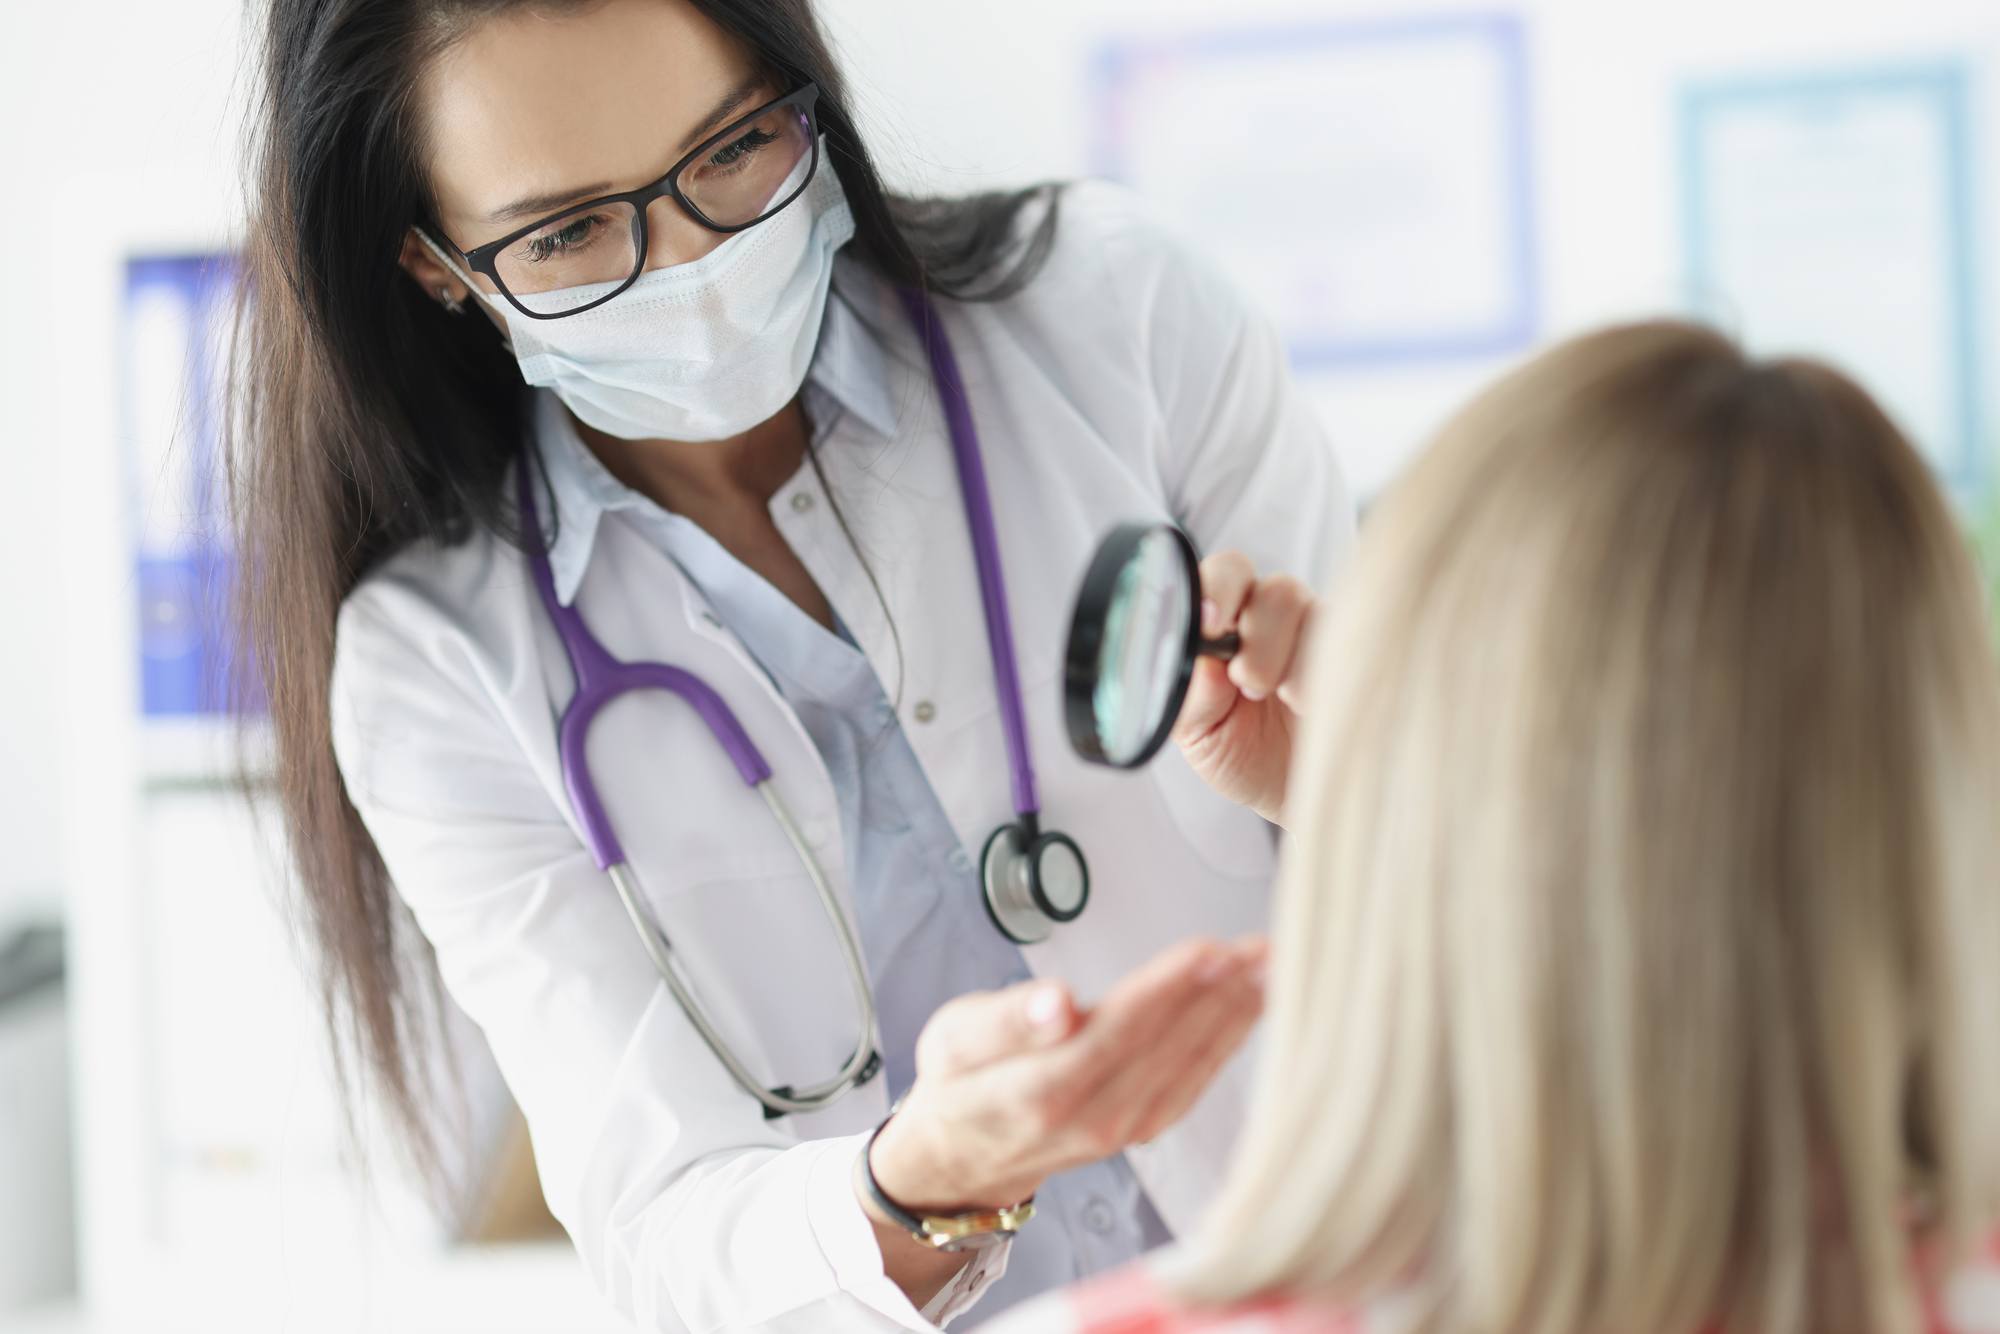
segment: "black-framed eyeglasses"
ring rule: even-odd
[[[555,319],[593,309],[620,295],[642,275],[648,250],[648,211],[653,201],[668,195],[698,224],[716,233],[739,233],[779,213],[804,191],[817,170],[816,85],[810,83],[738,119],[703,142],[652,184],[569,207],[462,255],[473,271],[487,275],[513,307],[532,319]],[[794,185],[791,180],[801,161],[808,167]]]

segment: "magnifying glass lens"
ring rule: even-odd
[[[1198,656],[1227,657],[1234,647],[1227,636],[1215,641],[1202,639],[1198,623],[1199,565],[1193,542],[1175,526],[1158,522],[1120,525],[1102,541],[1085,573],[1073,613],[1065,658],[1063,697],[1065,722],[1074,750],[1087,761],[1126,769],[1142,766],[1164,745],[1178,716]]]
[[[1118,575],[1106,608],[1093,701],[1101,748],[1112,764],[1131,764],[1152,742],[1176,693],[1192,606],[1192,591],[1186,580],[1182,558],[1171,535],[1157,530],[1142,537]]]

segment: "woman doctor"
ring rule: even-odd
[[[1185,1227],[1209,1197],[1240,1114],[1240,1045],[1261,1004],[1259,947],[1274,838],[1256,812],[1289,754],[1285,683],[1308,602],[1301,584],[1255,571],[1321,572],[1352,528],[1332,455],[1286,378],[1279,343],[1227,287],[1101,186],[917,203],[884,193],[807,0],[276,0],[268,12],[236,461],[245,593],[275,727],[282,800],[334,1011],[420,1136],[422,1009],[400,895],[457,1003],[479,1023],[528,1119],[547,1195],[600,1287],[645,1329],[922,1329],[1117,1264]],[[1152,516],[1180,521],[1205,549],[1209,625],[1246,641],[1229,670],[1205,663],[1169,754],[1139,777],[1079,765],[1061,736],[1056,676],[1071,592],[1097,539],[1117,521]],[[1254,190],[1262,143],[1214,169]],[[645,690],[608,696],[618,664],[646,664]],[[585,736],[563,725],[602,702]]]

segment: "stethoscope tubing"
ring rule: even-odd
[[[576,689],[558,720],[558,745],[565,787],[596,865],[608,876],[654,967],[698,1034],[735,1082],[763,1106],[767,1116],[820,1111],[871,1077],[881,1062],[874,1044],[878,1014],[857,933],[819,863],[771,783],[772,770],[719,693],[688,671],[662,663],[627,663],[613,656],[590,631],[577,608],[560,603],[542,536],[529,457],[517,465],[519,501],[536,589],[571,663]],[[589,769],[588,733],[607,703],[641,689],[675,693],[697,711],[748,785],[760,793],[806,869],[839,944],[861,1019],[859,1041],[835,1076],[806,1087],[766,1087],[736,1055],[702,1006],[666,932],[653,915],[637,873],[629,866]],[[935,307],[922,293],[903,291],[902,300],[925,345],[945,414],[972,541],[1008,754],[1014,807],[1021,824],[1007,827],[1033,838],[1039,807],[991,497],[958,364]]]
[[[827,1107],[861,1083],[877,1058],[873,1040],[878,1017],[859,943],[832,888],[781,799],[768,781],[755,785],[805,866],[841,947],[861,1019],[858,1046],[833,1077],[807,1087],[766,1087],[738,1058],[707,1015],[680,966],[669,939],[648,908],[636,873],[623,862],[606,869],[607,874],[656,969],[704,1042],[739,1086],[752,1093],[770,1114],[812,1113]]]
[[[577,610],[558,601],[547,556],[538,552],[531,560],[539,594],[571,664],[577,686],[558,723],[559,752],[566,790],[594,859],[611,882],[652,963],[697,1032],[738,1085],[761,1103],[767,1116],[820,1111],[866,1079],[877,1059],[874,1043],[878,1017],[858,938],[820,865],[771,782],[771,769],[734,715],[711,687],[687,671],[660,663],[626,663],[613,656],[592,633]],[[717,1029],[681,967],[669,937],[648,908],[640,879],[626,860],[591,774],[587,752],[589,730],[607,705],[624,694],[660,689],[684,699],[703,719],[748,786],[759,792],[805,867],[843,954],[860,1018],[858,1045],[833,1077],[803,1088],[765,1086],[741,1061]],[[540,525],[528,459],[520,462],[519,502],[530,543],[540,540]]]
[[[902,288],[899,295],[924,344],[943,409],[959,477],[961,496],[973,545],[1005,739],[1009,751],[1012,794],[1016,814],[1024,818],[1040,813],[1039,794],[1029,745],[1013,635],[989,487],[959,366],[935,305],[921,292]]]

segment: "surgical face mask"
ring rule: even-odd
[[[816,346],[832,276],[834,255],[854,234],[854,223],[835,171],[823,161],[805,193],[778,214],[728,239],[701,259],[644,273],[627,291],[595,309],[557,319],[529,319],[497,294],[485,293],[435,244],[429,248],[505,319],[510,342],[527,382],[554,390],[578,420],[621,438],[710,441],[734,438],[775,415],[799,392]],[[558,308],[584,306],[615,284],[592,284],[558,294]],[[779,193],[797,188],[796,174]]]

